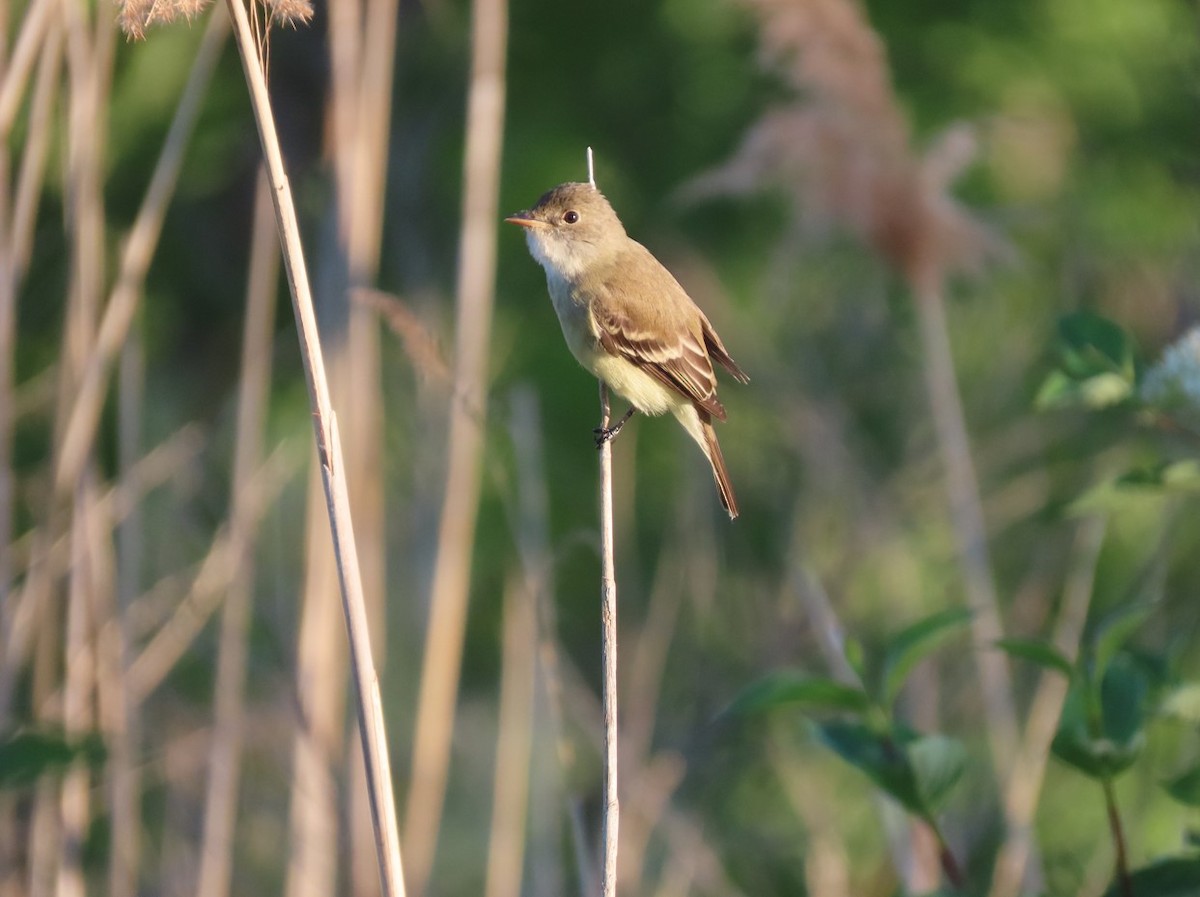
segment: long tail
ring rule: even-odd
[[[733,488],[730,482],[725,462],[710,417],[707,413],[700,412],[699,416],[704,442],[703,447],[706,455],[711,465],[716,485],[722,505],[728,513],[731,520],[737,518],[739,513]]]

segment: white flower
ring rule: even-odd
[[[1200,327],[1194,327],[1164,351],[1162,359],[1146,372],[1141,387],[1141,397],[1143,401],[1200,421]]]

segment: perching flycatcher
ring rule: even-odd
[[[740,383],[750,379],[733,360],[707,318],[671,274],[644,246],[629,237],[607,199],[590,183],[564,183],[547,192],[535,206],[505,219],[524,228],[530,253],[545,270],[549,292],[569,348],[579,363],[632,404],[629,410],[614,426],[597,431],[597,446],[614,437],[635,410],[651,416],[671,412],[701,448],[710,462],[722,504],[732,519],[738,516],[738,506],[711,420],[726,421],[726,410],[717,398],[713,360],[726,368]]]

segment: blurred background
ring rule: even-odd
[[[1200,54],[1195,5],[1174,0],[917,0],[615,0],[599,6],[548,0],[339,0],[272,32],[264,57],[307,252],[343,443],[389,734],[409,895],[591,894],[600,817],[601,751],[596,383],[570,358],[524,235],[500,222],[559,182],[586,179],[585,147],[595,148],[597,181],[627,226],[685,284],[752,382],[720,382],[729,421],[717,427],[743,516],[725,520],[702,455],[671,420],[634,418],[614,445],[621,691],[621,894],[843,897],[927,893],[947,885],[935,838],[823,743],[803,707],[721,716],[746,686],[783,669],[854,681],[857,656],[872,670],[896,633],[938,611],[971,608],[964,630],[914,667],[887,710],[897,724],[961,740],[966,761],[937,818],[971,894],[1102,895],[1113,876],[1114,846],[1097,782],[1048,755],[1066,680],[993,647],[1000,637],[1052,640],[1069,660],[1105,613],[1153,601],[1127,652],[1162,689],[1196,676],[1200,538],[1191,492],[1148,486],[1077,502],[1127,471],[1195,458],[1195,425],[1151,415],[1125,392],[1111,401],[1035,402],[1059,364],[1060,318],[1085,311],[1116,322],[1132,384],[1198,319],[1197,82]],[[124,8],[126,38],[110,5],[11,0],[0,21],[0,895],[375,894],[379,888],[306,387],[243,73],[220,4],[159,28],[160,7]],[[1198,740],[1194,711],[1138,726],[1138,760],[1114,782],[1131,867],[1183,849],[1197,818],[1158,786],[1194,764]]]

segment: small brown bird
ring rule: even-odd
[[[525,229],[530,254],[545,269],[549,292],[569,348],[579,363],[632,404],[628,412],[611,428],[596,431],[598,446],[616,435],[635,410],[651,416],[671,412],[703,450],[712,467],[721,502],[732,519],[738,516],[737,503],[711,420],[726,420],[726,410],[717,398],[713,360],[725,367],[740,383],[750,379],[732,359],[707,318],[668,271],[644,246],[629,237],[607,199],[590,183],[564,183],[545,193],[534,207],[505,219]]]

